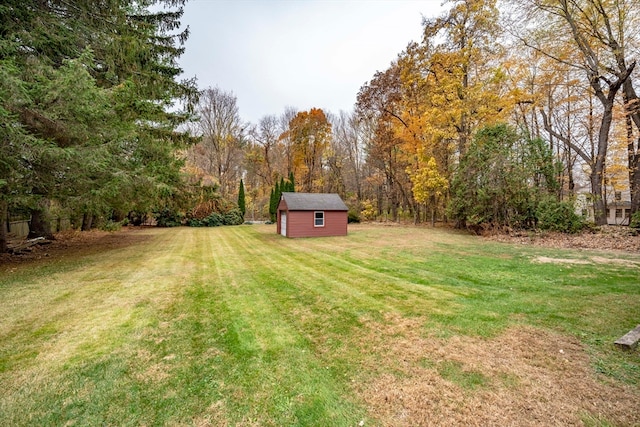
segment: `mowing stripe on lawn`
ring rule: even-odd
[[[158,229],[139,232],[150,238],[138,244],[51,265],[35,266],[33,273],[22,269],[0,280],[0,346],[0,425],[102,424],[121,425],[355,425],[365,418],[369,426],[377,423],[355,392],[354,382],[370,378],[372,360],[393,376],[395,363],[384,350],[363,341],[363,337],[381,337],[406,317],[415,317],[406,323],[442,339],[458,334],[493,336],[509,325],[522,324],[570,332],[581,338],[597,362],[594,368],[614,379],[633,383],[639,381],[636,356],[611,352],[606,343],[630,322],[639,309],[638,269],[603,265],[565,266],[531,263],[538,256],[579,257],[577,252],[500,245],[437,230],[413,228],[354,227],[346,238],[286,239],[276,234],[272,226]]]
[[[262,419],[262,423],[277,425],[304,425],[311,419],[324,419],[327,424],[340,425],[351,423],[357,408],[345,397],[343,387],[326,374],[326,369],[309,348],[307,340],[283,312],[288,310],[286,303],[292,296],[291,292],[284,298],[283,294],[274,291],[274,281],[263,281],[254,268],[260,268],[260,263],[246,256],[243,250],[247,246],[230,243],[230,239],[236,241],[232,230],[220,230],[211,241],[212,260],[216,270],[216,283],[211,281],[210,286],[219,286],[221,295],[234,320],[232,325],[238,337],[239,354],[246,369],[243,374],[255,379],[243,385],[235,395],[241,398],[231,405],[244,407],[243,411],[250,419]],[[273,419],[259,418],[264,413],[273,415]]]

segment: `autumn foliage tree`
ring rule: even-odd
[[[374,186],[373,190],[380,215],[385,211],[390,212],[393,220],[398,220],[398,212],[401,205],[407,205],[410,201],[410,181],[406,171],[410,160],[406,153],[405,141],[397,131],[399,125],[404,126],[402,116],[402,89],[400,77],[400,68],[396,61],[385,71],[376,73],[370,82],[361,87],[357,97],[356,112],[362,122],[368,123],[372,132],[364,143],[367,156],[367,162],[371,168],[369,183]]]
[[[637,190],[640,134],[640,102],[634,86],[639,74],[633,54],[640,48],[639,33],[633,30],[640,19],[633,2],[618,0],[528,0],[501,4],[496,0],[445,0],[446,11],[437,17],[424,19],[422,39],[408,45],[387,68],[376,72],[358,91],[355,110],[334,115],[316,108],[301,112],[289,107],[279,116],[266,116],[244,134],[244,144],[232,162],[242,173],[253,200],[261,200],[265,217],[288,185],[286,178],[291,172],[301,192],[338,192],[355,209],[366,211],[366,218],[424,221],[449,220],[452,215],[460,223],[534,227],[541,212],[567,211],[582,188],[589,186],[598,224],[606,223],[605,210],[608,195],[630,187],[633,212],[640,201]],[[479,214],[470,201],[493,204]],[[554,203],[567,202],[558,211]]]
[[[289,123],[289,129],[282,135],[291,141],[292,149],[292,171],[298,184],[303,192],[323,192],[325,175],[324,164],[324,158],[332,136],[330,124],[322,109],[313,108],[308,111],[298,113]]]
[[[448,180],[441,173],[438,168],[435,158],[422,155],[419,158],[418,168],[408,171],[413,185],[412,189],[414,198],[416,202],[431,206],[431,223],[435,226],[436,215],[436,211],[438,204],[438,199],[446,194],[448,190],[449,184]]]
[[[499,61],[500,57],[498,14],[495,1],[485,0],[450,1],[451,9],[439,18],[424,20],[424,37],[421,43],[410,43],[386,71],[376,73],[373,79],[360,89],[356,110],[362,119],[374,123],[375,132],[368,142],[368,160],[380,173],[378,182],[388,201],[394,219],[399,208],[413,213],[415,221],[420,221],[422,207],[430,209],[432,222],[436,211],[443,211],[449,194],[447,185],[455,171],[456,158],[464,154],[470,138],[479,127],[498,122],[509,116],[511,101]],[[437,181],[437,185],[431,188],[429,197],[425,197],[425,191]]]
[[[626,56],[626,43],[632,41],[627,39],[627,25],[637,19],[637,11],[627,1],[582,0],[558,0],[550,2],[535,0],[518,3],[523,10],[522,20],[536,23],[538,28],[544,26],[552,31],[522,35],[526,45],[557,62],[567,65],[573,71],[578,69],[599,107],[595,113],[598,117],[594,122],[593,150],[587,151],[576,145],[564,134],[564,140],[590,168],[589,176],[596,223],[600,225],[607,223],[604,194],[604,179],[611,134],[614,125],[614,110],[617,97],[622,89],[626,102],[634,99],[632,76],[636,63]],[[630,166],[634,164],[637,148],[632,142],[629,147]],[[550,134],[559,138],[563,137],[546,122],[545,127]],[[625,102],[630,119],[634,115],[633,103]],[[635,178],[633,166],[630,170],[631,183]],[[595,107],[587,111],[591,118],[594,114]]]
[[[489,121],[496,122],[504,109],[501,87],[497,84],[501,78],[497,60],[501,49],[499,44],[500,28],[498,21],[499,14],[495,0],[450,0],[451,8],[440,17],[424,20],[424,39],[423,44],[425,52],[430,57],[428,63],[428,77],[432,79],[430,91],[434,106],[442,108],[443,113],[439,120],[454,131],[457,144],[457,152],[463,156],[467,144],[476,129]],[[438,113],[433,108],[431,113]]]

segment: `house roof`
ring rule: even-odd
[[[608,202],[606,206],[610,209],[619,208],[617,209],[624,208],[630,208],[631,206],[631,202],[626,200],[621,200],[623,201],[618,201]]]
[[[347,207],[338,194],[318,193],[306,193],[284,192],[283,191],[282,196],[289,210],[296,210],[307,211],[311,210],[344,211],[348,211]]]

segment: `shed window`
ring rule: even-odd
[[[615,217],[618,218],[622,218],[623,212],[623,210],[621,209],[616,209],[615,213]]]
[[[324,227],[324,211],[315,211],[314,214],[314,226],[317,227]]]

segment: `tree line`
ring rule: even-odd
[[[343,196],[354,213],[366,219],[382,218],[427,221],[448,220],[467,227],[556,227],[574,231],[582,221],[574,212],[577,193],[585,193],[597,225],[607,224],[605,206],[615,201],[616,193],[628,192],[631,203],[630,214],[636,213],[640,204],[640,102],[634,86],[640,76],[635,62],[640,48],[640,10],[632,0],[531,0],[498,2],[494,0],[453,0],[445,3],[450,8],[439,17],[424,19],[422,41],[409,43],[386,70],[378,71],[359,90],[354,110],[335,115],[315,108],[302,112],[289,107],[280,115],[266,115],[256,124],[241,123],[233,94],[216,87],[205,89],[196,110],[200,119],[192,131],[204,140],[187,152],[188,162],[196,173],[215,182],[223,196],[229,196],[241,176],[246,181],[248,214],[268,217],[270,190],[292,172],[299,191],[336,192]]]
[[[188,134],[176,131],[176,127],[189,118],[189,108],[197,99],[198,92],[194,80],[177,81],[181,71],[176,61],[183,51],[188,31],[179,28],[184,2],[179,0],[110,1],[76,0],[25,1],[7,0],[0,5],[0,251],[7,250],[7,219],[10,213],[23,213],[31,218],[30,227],[32,236],[51,236],[51,214],[56,211],[70,218],[84,229],[90,229],[96,218],[123,219],[130,211],[149,212],[174,203],[177,192],[183,187],[182,162],[175,153],[192,139]],[[186,107],[185,111],[169,110],[180,99]]]
[[[567,231],[579,227],[581,219],[575,216],[574,200],[580,192],[586,193],[597,225],[606,223],[606,206],[627,189],[631,200],[630,213],[637,215],[640,200],[640,102],[637,95],[640,12],[634,0],[449,0],[442,16],[424,19],[422,39],[409,44],[385,70],[378,71],[360,88],[353,111],[333,113],[317,108],[302,112],[288,106],[280,115],[266,115],[254,124],[241,121],[235,95],[217,87],[198,90],[194,79],[180,79],[179,59],[189,32],[179,26],[185,0],[109,1],[4,1],[0,7],[0,251],[6,250],[8,214],[29,214],[32,235],[50,235],[50,215],[62,211],[78,226],[88,230],[98,222],[132,220],[151,213],[163,224],[222,222],[270,218],[274,190],[295,181],[296,192],[338,192],[349,205],[353,218],[453,222],[462,227],[521,227],[560,226]]]

